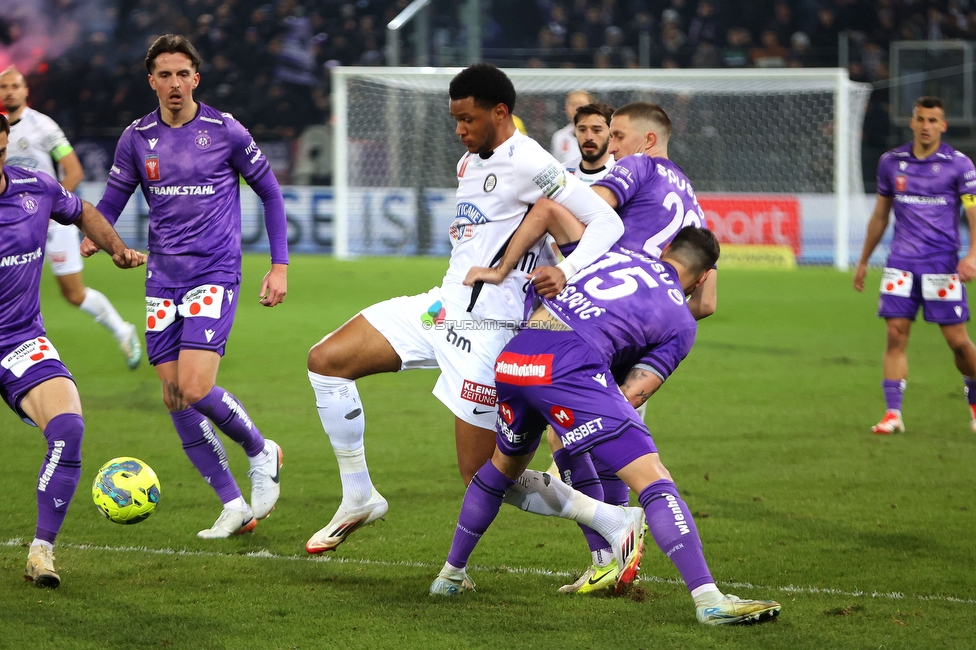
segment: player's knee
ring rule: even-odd
[[[189,405],[198,402],[207,396],[214,386],[206,381],[192,379],[189,381],[181,382],[180,389],[185,403]]]
[[[83,285],[80,289],[75,287],[61,287],[62,294],[66,301],[75,306],[78,307],[84,302],[86,291],[86,289]]]
[[[307,366],[308,370],[317,374],[328,376],[344,377],[345,367],[348,364],[343,363],[341,358],[334,346],[329,339],[324,339],[311,348],[308,354],[307,361]]]

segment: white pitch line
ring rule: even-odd
[[[118,547],[102,545],[59,543],[58,547],[76,550],[195,557],[222,558],[256,558],[317,563],[330,563],[385,567],[402,567],[439,570],[439,566],[423,562],[389,561],[350,558],[319,555],[280,555],[264,550],[241,554],[181,549],[158,549],[132,546]],[[972,605],[976,605],[976,599],[940,595],[906,594],[902,592],[852,591],[819,587],[802,587],[793,585],[772,587],[744,582],[720,582],[724,586],[761,592],[777,591],[787,594],[824,595],[887,600],[914,600]],[[472,570],[566,578],[576,577],[575,573],[526,567],[470,565]],[[684,586],[681,580],[641,574],[640,581]],[[0,547],[17,547],[25,545],[24,539],[14,538],[0,543]]]

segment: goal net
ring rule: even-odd
[[[850,82],[844,69],[713,70],[544,70],[506,69],[518,92],[514,113],[522,120],[529,135],[548,149],[552,134],[567,123],[563,106],[568,92],[581,88],[616,107],[635,101],[657,102],[669,113],[673,126],[668,156],[685,170],[698,192],[710,225],[724,243],[789,245],[800,262],[847,266],[858,253],[867,218],[860,160],[861,129],[870,86]],[[460,69],[339,67],[333,70],[335,190],[334,253],[339,257],[385,254],[449,254],[448,226],[454,218],[455,165],[465,150],[454,132],[454,122],[449,113],[448,83]]]

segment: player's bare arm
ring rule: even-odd
[[[651,395],[655,393],[663,384],[663,380],[657,375],[643,368],[635,367],[630,370],[620,388],[623,394],[635,409],[643,405]]]
[[[477,281],[483,281],[492,284],[498,284],[508,275],[522,257],[547,233],[553,236],[557,245],[561,245],[579,240],[585,229],[584,225],[570,213],[568,209],[549,199],[543,198],[533,205],[512,237],[500,262],[494,268],[476,267],[470,269],[464,281],[464,285],[471,286]]]
[[[872,253],[880,242],[889,221],[889,216],[893,202],[893,198],[878,195],[874,210],[870,218],[861,257],[854,274],[853,285],[856,291],[863,291],[868,261]]]
[[[590,188],[607,203],[611,208],[615,209],[619,206],[619,202],[615,194],[609,189],[605,187],[597,185],[595,185]]]
[[[120,268],[134,268],[146,263],[148,257],[141,252],[128,248],[113,228],[104,217],[92,204],[83,201],[82,214],[75,223],[79,228],[98,248],[103,249],[110,253],[115,264]]]
[[[261,305],[272,307],[284,301],[287,290],[287,264],[272,264],[270,270],[264,277],[259,295]]]
[[[957,268],[962,282],[968,282],[976,278],[976,245],[971,236],[970,247],[968,252],[960,261]],[[971,234],[976,226],[976,204],[965,208],[966,217],[969,224]]]
[[[64,171],[64,177],[60,184],[69,191],[74,192],[78,185],[84,179],[84,174],[82,166],[76,153],[73,151],[62,157],[59,162]]]

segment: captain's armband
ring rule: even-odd
[[[960,198],[965,209],[976,207],[976,195],[972,194],[963,194]]]

